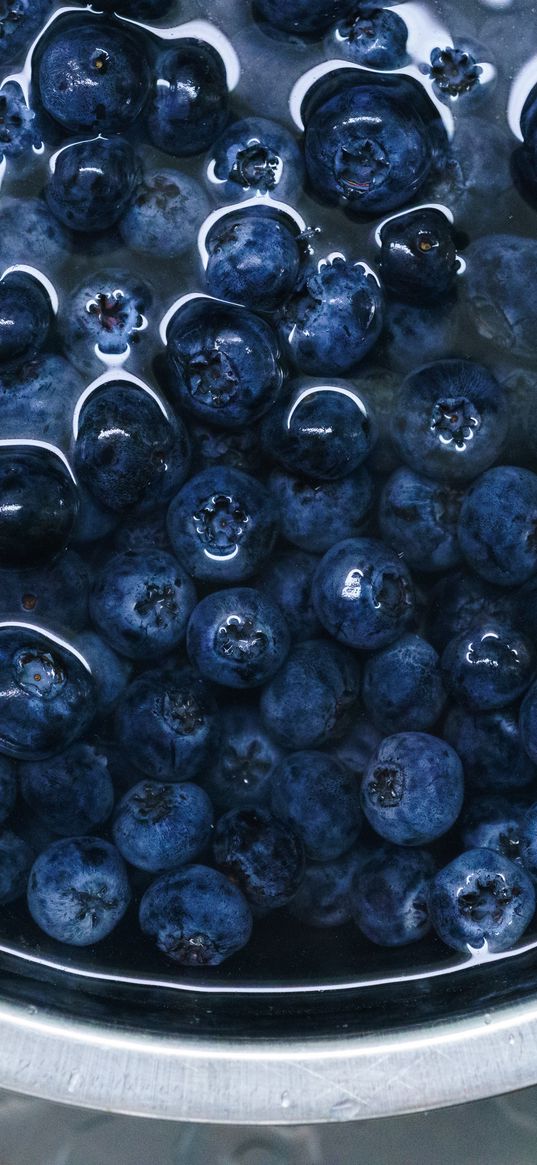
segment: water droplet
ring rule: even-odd
[[[67,1085],[67,1090],[69,1094],[73,1094],[79,1086],[82,1080],[82,1073],[78,1070],[74,1070],[70,1075]]]
[[[350,1098],[345,1098],[333,1104],[330,1109],[330,1118],[337,1120],[349,1120],[355,1113],[355,1102]]]
[[[511,1033],[508,1038],[508,1042],[510,1046],[514,1046],[515,1044],[515,1036]]]
[[[290,1106],[291,1102],[288,1091],[284,1091],[281,1095],[281,1107],[287,1110]]]
[[[483,1018],[485,1025],[490,1025],[491,1021],[491,1016],[489,1013],[485,1013],[484,1017]]]

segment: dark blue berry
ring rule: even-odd
[[[458,536],[462,552],[470,567],[489,583],[504,586],[514,586],[526,582],[537,570],[537,475],[528,469],[503,465],[484,472],[469,489],[464,499],[459,517]]]
[[[0,378],[0,420],[3,438],[35,438],[36,432],[44,440],[62,449],[69,447],[72,439],[72,418],[76,403],[83,389],[83,384],[74,368],[60,356],[53,353],[43,353],[19,368],[6,370]]]
[[[95,680],[97,696],[97,708],[99,715],[106,716],[114,709],[119,699],[123,695],[131,677],[132,667],[131,663],[124,658],[117,655],[105,641],[93,631],[86,631],[76,637],[76,646],[87,661]]]
[[[461,286],[469,319],[482,339],[509,354],[510,358],[535,359],[537,351],[537,309],[527,294],[537,259],[537,240],[503,233],[482,237],[472,242],[465,253],[466,271]]]
[[[212,757],[206,770],[197,777],[214,803],[223,810],[248,808],[265,805],[269,798],[273,769],[282,757],[282,750],[264,727],[257,710],[244,705],[232,706],[223,711],[221,721],[221,744]]]
[[[403,732],[385,738],[379,746],[369,765],[362,784],[362,806],[369,823],[380,836],[397,845],[423,845],[441,836],[452,827],[462,808],[464,788],[463,769],[459,758],[450,745],[436,737],[422,732]]]
[[[354,845],[360,833],[362,825],[359,785],[354,776],[335,758],[326,753],[311,751],[300,751],[287,756],[273,772],[271,787],[271,809],[277,817],[290,823],[302,840],[307,857],[316,861],[326,861],[339,857]]]
[[[496,851],[481,848],[467,851],[456,858],[436,875],[432,885],[430,903],[433,926],[444,943],[455,950],[480,949],[486,944],[490,952],[503,951],[513,946],[522,935],[531,921],[535,908],[535,891],[528,875],[517,865]]]
[[[433,88],[440,99],[448,102],[454,99],[459,99],[474,93],[480,86],[483,70],[472,54],[467,48],[449,45],[444,48],[436,47],[431,51],[429,75],[433,83]]]
[[[313,604],[320,621],[328,632],[341,642],[365,650],[378,650],[396,641],[410,624],[414,613],[414,594],[412,581],[405,563],[379,541],[368,538],[354,538],[337,543],[323,557],[314,576],[312,590]]]
[[[11,366],[20,367],[24,361],[32,359],[43,346],[47,337],[51,319],[51,307],[49,298],[42,284],[31,276],[17,271],[6,274],[0,281],[0,365],[3,371]]]
[[[349,726],[358,701],[360,682],[360,668],[356,657],[350,652],[336,644],[321,640],[307,640],[292,647],[287,659],[276,675],[262,691],[260,706],[262,719],[268,730],[282,746],[295,749],[315,748],[343,734]]]
[[[490,620],[466,630],[449,642],[442,656],[442,674],[445,687],[451,697],[472,711],[481,712],[491,711],[510,705],[525,692],[534,676],[537,659],[532,642],[524,635],[505,623]]]
[[[359,3],[352,6],[349,15],[345,15],[338,25],[335,34],[335,45],[338,55],[343,55],[354,63],[376,69],[395,69],[404,66],[408,59],[406,50],[408,34],[407,26],[403,18],[396,12],[368,0],[359,0]]]
[[[431,480],[404,467],[396,470],[386,483],[381,494],[379,509],[379,524],[383,538],[388,545],[401,554],[412,569],[428,572],[442,571],[458,565],[461,557],[457,536],[457,525],[463,496],[461,491],[447,484]]]
[[[384,947],[398,947],[417,941],[425,936],[431,928],[429,904],[430,886],[436,871],[436,863],[429,853],[421,849],[403,850],[394,846],[384,846],[355,874],[350,895],[350,901],[353,918],[362,932],[371,941]]]
[[[274,28],[290,34],[297,34],[306,38],[318,36],[328,29],[345,11],[349,0],[254,0],[254,12],[259,19]]]
[[[435,208],[425,207],[393,218],[383,225],[380,238],[381,244],[380,269],[383,286],[399,300],[428,304],[434,300],[444,298],[453,288],[459,267],[453,228],[445,214]]]
[[[309,375],[345,376],[353,371],[377,342],[383,326],[383,292],[375,276],[360,263],[352,263],[340,256],[321,261],[316,267],[309,267],[298,281],[295,291],[284,308],[280,330],[289,357],[298,370]]]
[[[78,499],[76,487],[72,477],[60,457],[47,449],[22,444],[0,448],[0,556],[3,566],[16,567],[36,566],[49,560],[67,545],[78,510]]]
[[[241,889],[255,914],[264,914],[289,902],[298,889],[304,874],[304,848],[298,832],[287,823],[279,820],[264,808],[254,807],[241,809],[232,809],[217,822],[212,846],[216,866]]]
[[[49,270],[61,264],[69,257],[71,250],[71,238],[65,227],[51,211],[44,200],[34,198],[8,197],[3,194],[0,209],[0,256],[3,267],[19,263],[23,255],[27,263],[32,263],[39,269],[45,268]]]
[[[121,220],[119,227],[123,241],[130,250],[157,259],[174,260],[190,248],[191,244],[208,212],[208,201],[200,184],[192,177],[175,170],[160,168],[144,171],[129,207]]]
[[[192,780],[204,769],[218,744],[219,730],[214,699],[206,683],[190,669],[170,665],[167,670],[146,671],[132,682],[119,702],[116,714],[116,738],[118,743],[132,759],[133,766],[150,779],[167,782],[180,782]]]
[[[69,25],[52,34],[41,54],[38,71],[38,83],[41,100],[46,110],[63,128],[72,133],[89,132],[120,132],[138,118],[149,93],[150,75],[141,37],[135,38],[124,25],[101,21],[83,21],[73,26]]]
[[[107,842],[95,837],[81,837],[56,841],[39,855],[31,870],[28,885],[28,904],[30,912],[40,929],[56,940],[76,946],[86,946],[100,941],[109,935],[124,915],[131,897],[126,868],[117,850]]]
[[[278,607],[254,588],[230,588],[210,594],[198,604],[190,618],[187,634],[187,648],[190,659],[204,678],[218,684],[239,689],[259,686],[271,678],[279,668],[288,654],[290,638],[288,628]]]
[[[535,885],[537,882],[537,804],[532,804],[527,810],[523,816],[520,837],[520,850],[518,855],[525,869],[530,876]]]
[[[224,428],[239,429],[266,413],[278,398],[283,379],[276,336],[269,325],[259,317],[241,307],[216,303],[210,299],[200,298],[192,301],[175,316],[168,330],[167,353],[171,379],[170,390],[179,405],[203,420]]]
[[[432,728],[441,714],[445,701],[445,694],[441,677],[439,656],[432,646],[418,635],[406,633],[396,643],[372,655],[365,661],[362,692],[365,706],[375,726],[387,734],[403,731],[422,731]]]
[[[98,138],[67,145],[55,156],[53,168],[45,189],[45,196],[50,210],[61,223],[75,231],[92,233],[103,231],[117,223],[129,205],[135,190],[138,174],[138,165],[135,153],[129,142],[120,138]]]
[[[153,781],[142,781],[126,792],[116,810],[113,826],[114,841],[123,858],[135,867],[155,873],[175,868],[195,860],[206,847],[211,835],[213,816],[211,803],[206,793],[197,785],[188,783],[176,784],[164,784]]]
[[[482,230],[493,229],[510,196],[512,185],[509,162],[512,146],[512,138],[501,123],[493,119],[463,118],[457,118],[454,133],[443,158],[437,160],[437,166],[426,189],[428,200],[450,208],[456,218],[457,226],[473,232],[473,224],[478,213]],[[487,252],[490,241],[480,236],[468,249],[475,255],[474,270],[478,264],[481,271],[481,255],[483,247],[483,261],[488,269],[484,279],[493,290],[492,271],[488,263]],[[465,287],[466,279],[460,281],[462,291]],[[502,319],[498,313],[498,325]],[[465,251],[465,261],[469,255]],[[506,243],[508,236],[503,236]]]
[[[252,928],[252,917],[250,909],[241,891],[218,871],[206,867],[194,865],[162,877],[152,884],[143,896],[140,906],[140,925],[144,934],[154,942],[160,951],[182,966],[216,966],[245,946],[249,940]]]
[[[493,849],[513,861],[520,861],[522,854],[522,833],[526,807],[520,802],[514,802],[506,797],[492,794],[484,797],[474,798],[467,803],[459,823],[461,843],[464,850],[479,848]]]
[[[300,272],[302,253],[296,224],[284,214],[274,214],[270,209],[254,207],[228,214],[218,220],[207,237],[208,260],[205,275],[207,291],[214,297],[242,304],[258,311],[273,312],[281,306],[293,290]]]
[[[298,550],[291,549],[282,551],[271,558],[256,581],[256,587],[269,597],[281,609],[293,641],[312,639],[320,634],[321,626],[313,609],[311,598],[311,587],[313,576],[319,560],[318,556]]]
[[[449,712],[445,720],[443,734],[458,754],[463,764],[466,782],[469,788],[478,792],[511,794],[519,789],[523,790],[534,783],[537,775],[535,767],[523,747],[516,708],[505,708],[496,711],[481,713],[473,713],[459,706],[454,706]]]
[[[161,52],[154,67],[154,81],[148,105],[147,124],[151,140],[158,149],[178,157],[185,157],[201,153],[208,149],[225,127],[228,117],[228,93],[225,65],[219,54],[211,45],[198,41],[184,39],[174,47]]]
[[[361,465],[373,448],[376,438],[376,427],[373,413],[356,388],[346,382],[301,380],[291,382],[285,399],[274,407],[264,421],[262,427],[262,441],[266,454],[293,473],[328,481],[343,478]]]
[[[20,765],[21,792],[28,806],[32,809],[54,834],[68,837],[87,834],[103,823],[111,814],[114,802],[114,788],[109,770],[106,750],[96,744],[85,741],[76,741],[60,754],[46,760],[27,761]]]
[[[353,878],[370,853],[360,845],[347,851],[344,855],[331,861],[307,863],[302,883],[294,897],[288,905],[288,909],[292,916],[308,926],[322,928],[340,927],[351,920],[351,889]]]
[[[0,610],[5,618],[21,619],[69,631],[81,631],[88,621],[89,574],[87,565],[76,552],[69,550],[51,563],[16,570],[0,569]]]
[[[334,543],[361,533],[373,500],[373,482],[367,470],[362,466],[353,473],[337,481],[317,482],[295,476],[283,470],[273,470],[269,480],[269,487],[279,508],[281,533],[288,541],[302,549],[322,553],[331,547]]]
[[[507,435],[508,411],[506,395],[492,374],[482,366],[466,360],[450,359],[427,365],[407,377],[398,396],[392,422],[392,438],[401,459],[413,469],[436,480],[462,482],[471,480],[498,459]]]
[[[4,824],[14,808],[16,799],[18,786],[16,770],[14,765],[6,756],[0,756],[0,824]]]
[[[470,573],[460,572],[445,575],[436,585],[429,594],[426,622],[426,636],[440,653],[453,638],[470,627],[489,620],[509,620],[512,616],[512,599],[509,593]],[[521,626],[517,619],[516,625]]]
[[[0,63],[4,66],[12,67],[15,61],[30,48],[33,40],[48,19],[52,4],[52,0],[3,0],[0,9]]]
[[[302,184],[304,167],[301,151],[296,141],[286,128],[264,118],[255,117],[242,119],[228,127],[214,145],[207,169],[208,180],[220,200],[236,202],[240,199],[269,194],[283,202],[291,202]]]
[[[153,395],[133,383],[120,380],[106,383],[88,397],[81,409],[74,453],[74,463],[78,475],[97,503],[120,514],[134,507],[147,511],[162,505],[182,484],[188,474],[190,451],[186,429],[181,420],[170,415]]]
[[[5,905],[18,899],[26,893],[28,879],[34,855],[32,850],[26,841],[7,828],[0,832],[0,905]]]
[[[393,371],[405,375],[415,370],[418,352],[420,363],[434,361],[446,358],[459,349],[461,333],[467,325],[461,312],[457,298],[453,293],[441,301],[433,301],[427,305],[411,303],[387,296],[385,304],[383,340],[384,357]]]
[[[148,287],[132,273],[116,271],[101,271],[92,276],[70,296],[60,319],[59,324],[65,350],[69,357],[80,370],[89,376],[97,376],[102,370],[98,363],[99,358],[106,364],[108,357],[124,355],[127,359],[132,347],[138,344],[147,325],[148,310],[151,303],[151,293]]]
[[[90,598],[90,613],[94,625],[115,650],[128,658],[148,661],[161,658],[180,645],[184,639],[188,620],[196,604],[196,595],[193,583],[171,554],[156,549],[116,554],[107,560],[96,576]]]
[[[355,709],[351,726],[342,739],[330,742],[330,751],[361,781],[374,753],[382,738],[382,734],[374,727],[369,716],[362,711]]]
[[[251,577],[270,556],[277,533],[277,521],[271,496],[256,479],[231,468],[223,466],[204,471],[193,478],[182,488],[171,503],[168,514],[168,533],[173,550],[180,562],[193,578],[217,585],[243,581]]]
[[[25,155],[29,155],[28,161],[33,160],[29,151],[37,151],[41,145],[41,134],[35,111],[28,105],[20,85],[12,80],[2,84],[0,91],[0,157],[17,159],[19,165]],[[2,41],[0,37],[0,58]]]

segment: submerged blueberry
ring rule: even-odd
[[[432,646],[424,639],[414,634],[405,634],[395,643],[372,655],[365,661],[362,692],[365,706],[375,726],[387,734],[402,731],[423,731],[433,727],[441,714],[446,699],[442,681],[439,656]]]
[[[28,103],[19,84],[13,81],[7,81],[0,87],[0,157],[13,158],[20,163],[25,155],[29,155],[32,149],[37,151],[41,145],[41,132],[35,111]],[[0,40],[0,55],[1,53],[1,38]]]
[[[158,149],[178,157],[186,157],[204,152],[224,129],[228,116],[228,93],[225,65],[218,52],[209,43],[183,38],[172,48],[164,50],[159,56],[154,67],[154,80],[147,111],[147,124],[151,140]]]
[[[258,18],[277,29],[289,33],[293,33],[307,37],[317,36],[323,33],[345,10],[348,0],[254,0],[254,11]]]
[[[467,803],[460,820],[461,842],[464,849],[485,848],[495,850],[514,862],[522,860],[523,850],[523,829],[525,813],[525,806],[520,802],[513,802],[505,796],[493,795],[475,798]]]
[[[524,583],[537,572],[537,475],[528,469],[504,465],[487,470],[470,488],[464,499],[459,518],[458,535],[462,553],[473,570],[488,582],[502,586],[514,586]]]
[[[116,739],[120,746],[132,759],[133,765],[144,775],[157,781],[180,782],[192,780],[203,770],[218,743],[219,731],[214,698],[207,684],[191,669],[170,664],[166,669],[144,672],[131,683],[120,700],[116,713]]]
[[[208,212],[208,201],[200,184],[192,177],[176,170],[160,167],[156,169],[146,169],[136,188],[134,196],[119,225],[120,233],[125,244],[131,251],[159,259],[172,260],[177,258],[190,248],[192,241]]]
[[[51,559],[67,545],[78,512],[78,498],[75,483],[63,460],[54,451],[22,444],[7,445],[0,449],[0,553],[3,567],[36,566]]]
[[[462,808],[464,789],[463,769],[460,759],[450,745],[437,737],[421,732],[401,732],[383,739],[370,763],[362,783],[362,807],[371,826],[383,838],[398,845],[423,845],[443,835],[454,823]]]
[[[252,927],[251,911],[241,891],[220,872],[206,867],[193,865],[163,876],[151,885],[142,898],[139,917],[141,929],[156,945],[161,952],[180,965],[190,967],[218,965],[245,946],[250,938]]]
[[[261,716],[267,729],[283,747],[298,749],[316,748],[342,735],[349,726],[357,707],[360,687],[360,666],[354,654],[339,645],[323,640],[307,640],[292,647],[284,664],[263,690],[260,703]]]
[[[113,555],[107,559],[95,578],[90,599],[90,613],[94,625],[116,651],[128,658],[147,661],[163,657],[183,642],[188,621],[196,603],[196,595],[193,583],[172,555],[164,551],[147,550]]]
[[[537,240],[506,234],[491,234],[472,241],[465,253],[467,267],[461,288],[468,317],[479,335],[486,341],[516,359],[534,360],[537,352],[537,311],[531,298],[527,294],[537,258]]]
[[[520,697],[528,687],[534,675],[537,659],[532,642],[524,635],[505,623],[489,620],[461,633],[448,644],[442,656],[442,672],[444,684],[450,696],[457,702],[473,711],[492,711],[510,704]]]
[[[68,550],[52,561],[35,567],[27,567],[15,569],[0,568],[0,613],[6,618],[15,618],[38,622],[40,625],[58,628],[69,631],[80,631],[88,622],[89,572],[88,566],[75,551]]]
[[[224,815],[216,824],[213,843],[214,862],[242,891],[254,912],[264,914],[288,903],[298,889],[304,873],[304,848],[299,835],[291,825],[279,820],[264,808],[255,807],[243,809],[234,809]]]
[[[20,765],[21,792],[27,804],[54,834],[70,837],[89,833],[104,822],[111,814],[114,802],[114,789],[109,769],[106,749],[88,741],[76,741],[58,755],[48,759],[26,761]]]
[[[125,914],[131,895],[126,869],[118,851],[107,842],[95,837],[63,839],[53,843],[38,857],[31,870],[28,885],[28,905],[35,922],[47,934],[59,941],[76,946],[91,945],[107,937]]]
[[[207,291],[217,298],[242,304],[258,311],[273,312],[281,306],[292,291],[300,273],[302,253],[297,227],[293,220],[281,213],[277,215],[263,208],[253,207],[226,215],[214,225],[207,238],[208,260],[205,275]]]
[[[43,346],[46,340],[51,320],[51,306],[49,297],[42,284],[36,279],[22,271],[13,271],[5,275],[0,281],[0,364],[2,371],[13,366],[20,367],[24,361],[32,359]]]
[[[284,400],[274,406],[264,421],[261,429],[263,446],[268,457],[277,461],[292,473],[326,481],[343,478],[361,465],[374,447],[377,435],[374,413],[357,388],[347,382],[337,381],[302,380],[291,382]]]
[[[326,753],[311,751],[300,751],[287,756],[274,771],[271,786],[271,806],[274,814],[291,825],[302,840],[307,857],[317,861],[327,861],[338,857],[344,853],[356,842],[362,827],[360,804],[359,785],[354,776],[335,758]]]
[[[323,862],[310,862],[306,864],[304,875],[301,885],[288,906],[289,913],[296,919],[310,927],[326,928],[339,927],[351,920],[351,889],[354,876],[370,855],[369,851],[360,843],[338,858]]]
[[[321,626],[313,609],[311,598],[311,586],[314,572],[318,563],[318,556],[299,550],[289,549],[272,556],[270,562],[264,566],[261,576],[256,579],[256,586],[280,608],[287,624],[292,640],[299,641],[315,638],[321,631]]]
[[[499,853],[486,848],[468,850],[456,858],[436,875],[431,890],[431,916],[435,930],[445,943],[456,950],[466,951],[468,947],[479,949],[486,943],[489,950],[495,952],[508,949],[521,937],[531,921],[535,910],[535,892],[530,878],[520,867]]]
[[[138,344],[147,325],[147,316],[152,297],[148,286],[131,273],[123,271],[99,271],[88,279],[70,296],[59,324],[66,352],[75,365],[85,374],[96,376],[103,370],[97,360],[105,362],[110,357],[123,355],[126,360],[132,346]]]
[[[331,547],[320,562],[313,580],[312,593],[314,607],[321,622],[327,631],[341,642],[363,650],[376,650],[396,641],[411,623],[414,612],[414,589],[408,570],[402,561],[379,541],[368,538],[355,538],[345,540]]]
[[[12,66],[14,62],[21,54],[29,49],[33,40],[48,18],[52,5],[52,0],[3,0],[0,9],[0,61],[2,65]]]
[[[252,117],[235,122],[224,131],[214,145],[207,169],[208,182],[220,199],[233,203],[242,198],[251,198],[256,194],[265,195],[270,194],[282,202],[291,200],[302,183],[304,166],[301,151],[295,139],[287,129],[277,123],[264,118]]]
[[[259,686],[271,678],[284,661],[289,649],[289,632],[279,608],[257,590],[243,587],[214,592],[199,603],[190,617],[187,634],[187,650],[192,663],[207,680],[232,688],[251,688]]]
[[[138,173],[138,164],[133,148],[127,140],[120,138],[103,138],[99,137],[86,141],[74,143],[65,147],[55,156],[53,168],[45,189],[45,196],[50,210],[61,223],[75,231],[94,233],[103,231],[117,223],[129,205],[135,190]]]
[[[223,710],[221,717],[221,741],[205,772],[199,774],[198,779],[213,801],[221,810],[250,808],[266,805],[269,797],[273,769],[282,757],[282,750],[264,726],[256,709],[243,704],[239,707],[233,705]]]
[[[142,781],[127,791],[117,806],[113,824],[113,835],[116,846],[126,861],[138,868],[156,873],[183,865],[196,859],[206,847],[211,835],[213,816],[211,803],[206,793],[197,785],[188,783],[176,784],[164,784],[153,781]]]
[[[429,903],[430,885],[436,871],[436,863],[429,853],[421,849],[403,850],[394,846],[384,846],[355,874],[350,895],[351,910],[356,923],[370,941],[386,947],[399,947],[418,940],[425,936],[431,928]]]
[[[388,480],[382,490],[379,507],[379,524],[382,535],[386,543],[403,556],[405,560],[412,569],[427,572],[443,571],[460,563],[461,555],[457,537],[457,525],[463,496],[462,491],[442,482],[433,481],[403,467],[396,470]]]
[[[289,542],[302,549],[317,552],[324,552],[336,542],[361,533],[373,502],[374,488],[372,478],[365,467],[361,466],[353,473],[336,481],[321,482],[293,475],[283,470],[274,470],[269,477],[269,488],[279,508],[281,533]]]
[[[468,789],[490,793],[509,793],[527,789],[536,780],[536,768],[524,748],[517,707],[505,708],[491,712],[473,713],[460,706],[454,706],[449,712],[444,722],[443,735],[457,752],[463,764]]]

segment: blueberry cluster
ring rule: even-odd
[[[179,18],[163,0],[141,0],[50,12],[48,1],[9,0],[0,11],[0,152],[5,183],[0,204],[0,903],[16,926],[19,906],[52,940],[81,947],[140,927],[142,941],[184,967],[215,966],[246,946],[258,921],[282,909],[306,927],[354,926],[360,942],[395,948],[434,934],[438,950],[505,952],[521,938],[535,914],[537,871],[537,436],[534,407],[537,312],[531,290],[537,257],[533,215],[537,200],[537,88],[526,95],[516,149],[501,118],[507,83],[478,37],[485,17],[469,13],[464,38],[432,40],[433,11],[419,52],[414,7],[356,0],[233,0],[227,28],[195,37],[186,0]],[[294,77],[273,121],[252,67],[260,46],[275,70],[282,53]]]

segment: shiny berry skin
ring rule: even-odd
[[[507,435],[508,409],[505,393],[492,374],[482,366],[468,360],[450,359],[429,364],[408,376],[401,387],[392,418],[392,439],[399,456],[411,469],[442,482],[469,482],[494,462],[501,452]]]
[[[506,797],[492,794],[484,797],[474,798],[467,802],[459,823],[462,849],[485,848],[495,850],[513,862],[522,861],[524,822],[526,806],[521,802],[514,802]]]
[[[490,620],[461,633],[448,644],[442,656],[442,672],[444,684],[450,696],[465,707],[478,712],[491,711],[510,705],[526,691],[535,673],[537,658],[531,640],[507,624]]]
[[[400,947],[422,939],[431,929],[429,902],[430,884],[436,872],[436,864],[432,856],[426,851],[418,849],[404,850],[398,847],[385,845],[355,874],[350,895],[350,901],[353,918],[362,932],[371,941],[383,947]]]
[[[190,617],[187,633],[187,649],[190,660],[205,679],[235,689],[247,689],[259,686],[268,681],[284,662],[289,650],[290,636],[284,618],[276,605],[253,588],[230,588],[215,592],[201,600]]]
[[[145,777],[167,783],[193,780],[204,769],[218,744],[219,730],[213,695],[206,683],[190,669],[170,663],[166,669],[142,672],[128,687],[116,708],[115,738],[126,754],[131,756],[133,764]]]
[[[93,719],[97,705],[96,683],[88,667],[73,651],[52,639],[44,632],[19,624],[6,624],[0,628],[0,753],[23,760],[45,758],[59,752],[86,730]]]
[[[79,837],[56,841],[40,854],[31,870],[28,885],[28,906],[33,919],[43,931],[58,941],[79,947],[91,945],[107,937],[123,917],[130,901],[131,895],[126,868],[117,850],[107,842],[95,837]]]
[[[220,219],[211,230],[207,239],[208,261],[205,273],[206,290],[214,297],[242,304],[257,311],[272,312],[280,308],[294,288],[301,268],[302,252],[297,228],[293,221],[282,214],[276,215],[263,209],[250,208],[232,213]]]
[[[459,517],[458,536],[463,555],[472,569],[486,581],[501,586],[516,586],[525,582],[537,572],[537,475],[528,469],[504,465],[488,470],[473,483],[464,499]]]
[[[387,735],[401,731],[422,731],[432,728],[438,720],[444,706],[446,698],[441,676],[439,655],[425,639],[415,634],[405,634],[395,643],[372,655],[365,661],[362,690],[362,697],[367,711],[376,727]]]
[[[0,447],[0,553],[2,565],[6,567],[33,567],[47,562],[66,547],[76,519],[79,504],[76,485],[63,460],[49,449],[20,444]]]
[[[334,39],[338,55],[343,55],[354,63],[376,69],[394,69],[404,66],[408,59],[406,50],[408,34],[408,30],[404,19],[394,11],[387,9],[368,0],[360,0],[357,4],[352,5],[349,13],[337,26]]]
[[[300,886],[304,872],[304,848],[298,833],[287,823],[280,821],[264,808],[234,809],[224,815],[216,824],[213,842],[213,853],[216,866],[241,889],[255,914],[265,914],[288,903]]]
[[[426,637],[440,653],[451,640],[469,627],[489,620],[511,621],[513,617],[513,598],[508,590],[493,585],[467,570],[448,573],[442,577],[429,593],[427,607],[425,629]],[[515,622],[517,627],[522,626],[517,618]]]
[[[480,86],[483,69],[478,63],[468,48],[449,45],[445,48],[435,47],[430,53],[430,70],[429,75],[433,83],[433,87],[440,99],[447,102],[473,95]]]
[[[490,952],[503,951],[513,946],[522,935],[531,921],[535,908],[535,892],[531,880],[521,868],[499,853],[489,849],[480,848],[467,851],[457,857],[437,874],[431,888],[431,916],[435,930],[444,943],[453,949],[466,952],[468,948],[481,949],[486,944]]]
[[[403,732],[385,738],[379,746],[370,763],[362,783],[362,808],[371,826],[380,836],[397,845],[411,846],[427,844],[446,833],[455,822],[462,808],[464,789],[463,769],[460,759],[450,745],[435,736],[420,732]]]
[[[50,300],[42,284],[30,275],[23,272],[13,272],[4,276],[0,281],[0,366],[3,371],[11,367],[18,367],[26,360],[31,360],[40,350],[46,341],[51,321],[51,307]]]
[[[273,408],[263,423],[261,432],[263,447],[267,455],[293,473],[324,481],[339,480],[359,467],[370,453],[375,443],[377,434],[374,413],[357,388],[348,382],[312,380],[296,380],[288,385],[286,397]]]
[[[168,513],[168,533],[173,550],[179,561],[194,579],[217,585],[243,581],[249,578],[269,559],[277,535],[277,519],[270,494],[255,478],[226,466],[219,466],[202,472],[189,480],[172,501]]]
[[[153,69],[154,81],[147,108],[147,123],[150,139],[157,148],[176,157],[186,157],[205,152],[224,129],[228,116],[228,93],[225,65],[218,52],[210,45],[200,41],[182,39],[172,48],[166,49],[160,54]]]
[[[169,392],[178,405],[202,420],[226,429],[240,429],[265,414],[279,397],[283,378],[276,335],[268,323],[245,308],[217,303],[210,299],[201,298],[193,300],[177,313],[168,328],[167,355],[169,370]]]
[[[142,898],[139,915],[142,932],[155,943],[158,949],[169,958],[180,965],[190,967],[217,966],[248,944],[252,929],[252,917],[250,909],[241,891],[218,871],[202,866],[194,865],[163,876],[152,884]]]
[[[211,836],[213,816],[212,806],[208,796],[199,786],[187,782],[180,784],[165,784],[153,781],[141,781],[126,792],[116,808],[112,830],[114,841],[123,858],[136,868],[156,873],[183,865],[196,859],[206,848]]]
[[[122,24],[108,24],[102,20],[85,21],[74,27],[65,27],[52,34],[41,54],[38,71],[38,83],[41,100],[46,110],[69,133],[121,132],[139,116],[149,93],[150,73],[141,38],[136,37]]]
[[[314,576],[312,591],[313,605],[320,620],[327,631],[342,643],[364,650],[378,650],[396,641],[410,625],[414,612],[414,592],[411,578],[405,564],[379,541],[368,538],[354,538],[335,544],[323,557]]]
[[[262,21],[274,28],[290,34],[296,34],[307,38],[319,36],[345,11],[347,0],[254,0],[254,14]]]
[[[307,640],[293,646],[284,664],[262,691],[260,703],[261,717],[267,730],[282,747],[297,749],[316,748],[343,735],[350,725],[357,709],[360,687],[360,667],[355,654],[327,640]]]
[[[172,555],[164,551],[147,550],[113,555],[107,559],[95,577],[90,598],[90,615],[95,627],[118,653],[131,659],[146,660],[160,659],[184,641],[188,620],[196,604],[196,593],[192,581]]]
[[[151,395],[138,385],[125,381],[107,382],[89,396],[82,405],[74,451],[74,462],[77,474],[97,503],[121,515],[131,509],[148,512],[160,506],[181,486],[188,474],[190,459],[190,448],[186,429],[182,421],[174,417]]]
[[[220,201],[235,203],[242,198],[251,198],[257,194],[264,195],[269,194],[281,202],[292,202],[303,182],[304,166],[301,151],[295,139],[286,128],[265,118],[253,117],[243,119],[230,125],[217,140],[212,149],[207,167],[208,182]]]
[[[138,165],[134,151],[129,142],[120,138],[100,138],[74,143],[67,146],[56,155],[55,164],[45,188],[45,196],[50,210],[61,223],[75,231],[92,233],[101,232],[117,223],[126,210],[134,194],[138,175]]]
[[[458,565],[461,555],[457,537],[457,526],[463,495],[462,491],[448,484],[431,480],[405,467],[401,467],[394,472],[383,487],[379,505],[379,524],[384,541],[402,556],[411,569],[427,572],[443,571]]]
[[[302,840],[307,858],[317,861],[327,861],[339,857],[354,845],[361,831],[362,817],[360,806],[359,786],[354,777],[335,757],[316,751],[299,751],[287,756],[273,772],[271,790],[271,807],[274,814],[291,825]]]
[[[391,219],[381,229],[381,242],[380,272],[383,285],[388,292],[400,300],[428,304],[433,300],[444,298],[454,286],[459,266],[452,225],[442,211],[426,207]]]
[[[320,261],[314,269],[310,266],[299,280],[295,290],[283,311],[280,334],[289,359],[298,370],[308,375],[346,376],[353,371],[377,342],[383,326],[383,292],[375,276],[360,263],[352,263],[339,256]]]

